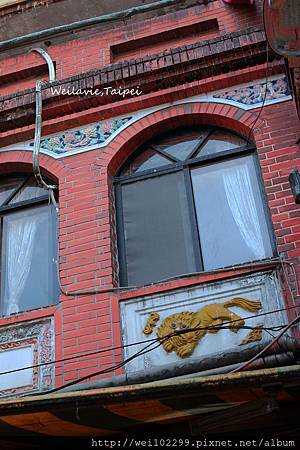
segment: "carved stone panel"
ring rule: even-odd
[[[124,348],[124,358],[130,357],[147,346],[150,351],[138,356],[125,366],[125,371],[129,372],[142,370],[146,367],[159,368],[189,364],[195,361],[202,361],[206,369],[231,364],[245,360],[269,342],[272,337],[263,328],[288,323],[284,312],[265,314],[273,310],[282,308],[283,304],[280,286],[275,272],[268,272],[211,283],[202,284],[196,287],[124,301],[121,305],[122,337],[125,345],[137,342],[144,343]],[[157,346],[156,338],[160,339],[161,345]]]

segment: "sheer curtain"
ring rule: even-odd
[[[225,169],[222,174],[223,178],[224,187],[228,204],[235,222],[238,227],[244,241],[253,254],[255,259],[262,259],[265,257],[265,253],[263,237],[260,226],[260,222],[257,210],[256,203],[251,183],[248,166],[244,165],[237,165],[233,167]]]
[[[30,271],[33,251],[33,244],[38,224],[38,218],[34,215],[25,217],[23,214],[21,216],[8,218],[6,219],[5,228],[6,252],[5,295],[4,293],[4,314],[7,315],[19,312],[21,297]]]

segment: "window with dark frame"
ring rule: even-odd
[[[55,209],[49,202],[49,194],[47,190],[39,186],[33,176],[16,174],[3,177],[0,181],[0,209],[1,231],[1,293],[0,311],[1,315],[8,315],[57,303],[59,294],[56,266],[57,251],[56,232],[57,221]]]
[[[120,285],[125,286],[141,285],[159,281],[173,276],[217,269],[272,257],[276,254],[272,228],[262,182],[255,146],[246,142],[242,136],[222,128],[198,126],[178,129],[161,136],[145,145],[132,155],[115,178],[119,260],[120,266]]]

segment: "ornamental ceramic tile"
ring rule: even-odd
[[[70,130],[58,135],[45,138],[41,140],[41,148],[57,154],[64,154],[73,150],[77,150],[83,148],[87,149],[91,147],[102,145],[120,128],[129,121],[132,117],[126,117],[124,118],[110,119],[84,127]],[[31,142],[29,145],[33,147],[35,143]]]
[[[105,147],[120,133],[135,122],[160,110],[166,109],[172,105],[177,105],[191,103],[211,102],[220,103],[236,106],[245,110],[250,110],[263,105],[267,106],[271,104],[286,101],[292,98],[290,89],[287,78],[284,74],[268,77],[267,84],[265,79],[257,80],[247,84],[235,86],[231,88],[199,95],[182,99],[173,103],[162,104],[155,107],[137,111],[130,116],[113,118],[97,122],[80,128],[68,130],[64,132],[48,136],[42,138],[40,152],[56,158],[60,158],[79,153]],[[34,145],[33,141],[29,141],[1,148],[0,151],[15,150],[27,150],[32,151]]]
[[[269,103],[275,101],[286,99],[291,93],[286,75],[281,75],[280,77],[270,78],[269,81],[263,80],[258,81],[254,84],[235,87],[212,95],[212,98],[230,101],[240,105],[244,105],[256,107],[265,102]]]

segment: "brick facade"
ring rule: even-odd
[[[141,97],[108,100],[58,97],[51,98],[49,84],[44,90],[43,136],[85,125],[97,120],[127,114],[134,111],[166,105],[163,109],[150,112],[122,131],[105,147],[56,159],[43,153],[39,158],[42,171],[59,185],[59,262],[61,282],[68,295],[60,294],[60,304],[0,319],[0,326],[54,316],[55,342],[55,358],[58,360],[77,356],[77,359],[56,363],[56,386],[122,362],[122,351],[109,349],[121,345],[119,301],[149,294],[163,292],[259,270],[250,268],[208,276],[204,274],[139,289],[114,291],[118,284],[118,266],[115,209],[112,179],[122,164],[138,146],[160,133],[180,125],[200,124],[215,125],[233,130],[252,138],[256,145],[276,239],[278,252],[294,265],[297,279],[290,273],[290,281],[296,294],[296,282],[300,283],[300,211],[293,198],[288,180],[289,172],[299,165],[299,127],[294,99],[247,111],[231,105],[214,102],[184,102],[185,98],[261,79],[267,74],[285,73],[284,62],[273,55],[267,67],[264,58],[265,39],[262,30],[260,1],[254,6],[234,6],[215,0],[203,4],[156,16],[134,17],[125,22],[108,25],[59,42],[54,41],[47,50],[55,63],[58,82],[56,86],[84,81],[86,85],[127,84],[145,86]],[[32,53],[12,56],[7,52],[1,59],[0,78],[3,82],[0,93],[5,96],[0,105],[3,113],[10,111],[11,122],[0,122],[0,133],[3,147],[32,139],[34,132],[34,95],[33,88],[36,77],[46,78],[47,68],[40,56]],[[31,172],[32,152],[10,149],[0,152],[0,174],[21,170]],[[180,69],[187,67],[191,72],[214,55],[210,74],[185,80]],[[186,37],[181,29],[213,19],[218,20],[218,29],[199,31]],[[167,62],[170,47],[188,55],[185,63],[182,56],[177,64]],[[254,41],[255,49],[248,54],[249,64],[240,64],[243,53],[235,60],[243,49],[248,50]],[[165,33],[168,49],[153,36]],[[155,89],[155,83],[162,74],[167,82]],[[138,67],[136,74],[130,80],[130,65]],[[90,290],[86,295],[72,295],[72,291]],[[237,48],[227,47],[225,42],[229,37]],[[160,72],[155,66],[161,59],[165,60]],[[292,304],[285,285],[286,305]],[[80,356],[99,350],[107,350],[96,355]],[[249,54],[257,51],[257,61],[252,61]],[[225,66],[227,60],[227,69],[213,70],[219,64]],[[104,378],[122,373],[122,369],[118,369]],[[166,55],[149,56],[166,50]],[[295,318],[296,312],[291,309],[290,318]],[[104,83],[101,77],[104,73],[108,77]],[[129,63],[123,62],[122,57],[131,59]],[[210,55],[206,54],[205,45],[210,49]],[[183,103],[175,105],[169,105],[178,100]]]

